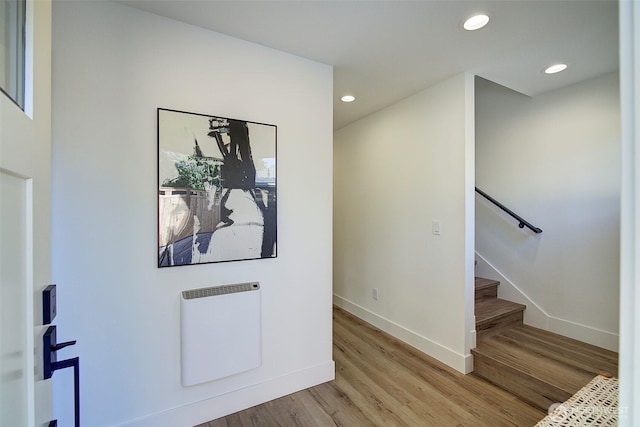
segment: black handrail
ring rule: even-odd
[[[525,226],[530,229],[537,234],[542,233],[542,229],[534,226],[496,200],[483,191],[476,186],[474,190],[487,199],[491,202],[514,218],[519,221],[518,228],[524,228]]]

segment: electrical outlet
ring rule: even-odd
[[[372,291],[372,297],[374,300],[378,300],[378,288],[373,288]]]

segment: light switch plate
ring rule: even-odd
[[[440,235],[441,233],[441,221],[437,220],[434,220],[432,223],[432,234],[435,235]]]

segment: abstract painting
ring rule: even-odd
[[[158,108],[158,266],[163,267],[277,257],[277,201],[276,166],[277,126],[211,115],[201,114]]]

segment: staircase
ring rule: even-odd
[[[477,341],[477,347],[471,351],[474,356],[474,374],[506,390],[546,412],[553,403],[565,401],[597,375],[604,372],[617,377],[618,357],[616,353],[553,333],[528,326],[523,324],[524,305],[497,298],[497,289],[499,282],[489,279],[475,278],[475,306]]]

